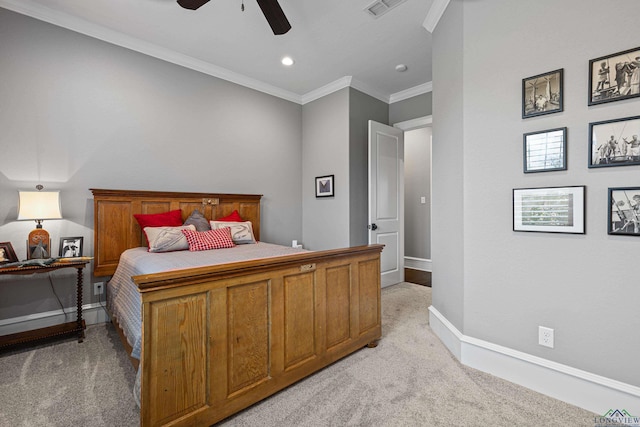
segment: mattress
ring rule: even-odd
[[[264,258],[283,256],[306,251],[302,249],[261,242],[254,244],[238,245],[232,248],[193,252],[189,251],[181,251],[162,253],[149,253],[145,247],[129,249],[122,253],[117,269],[112,278],[107,285],[107,304],[111,314],[119,324],[128,342],[132,348],[131,357],[140,360],[142,330],[141,317],[141,297],[137,287],[133,281],[132,276],[162,272],[166,271],[220,264]]]

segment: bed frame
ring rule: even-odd
[[[369,245],[335,250],[297,253],[287,256],[171,271],[133,277],[142,296],[143,337],[141,363],[141,426],[205,426],[213,424],[255,403],[365,346],[374,347],[381,336],[380,277],[380,253],[383,245]],[[147,244],[132,214],[154,213],[180,208],[185,220],[196,207],[211,219],[222,217],[237,209],[242,217],[252,221],[254,232],[259,240],[260,220],[260,196],[248,195],[160,192],[92,189],[95,209],[94,276],[113,275],[122,250]]]

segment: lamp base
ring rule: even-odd
[[[49,233],[45,230],[41,228],[37,228],[29,233],[27,244],[27,259],[43,259],[51,257],[50,252],[50,237]]]

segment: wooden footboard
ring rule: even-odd
[[[133,277],[143,297],[143,325],[141,411],[141,426],[206,426],[226,418],[366,345],[375,343],[381,336],[380,283],[380,244],[335,250],[303,253],[288,256],[146,275]]]

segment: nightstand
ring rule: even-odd
[[[0,275],[19,275],[40,274],[62,269],[73,268],[77,269],[77,278],[76,282],[77,290],[77,313],[76,320],[62,324],[8,335],[0,336],[0,350],[28,343],[50,338],[72,335],[77,335],[79,343],[83,341],[84,337],[85,322],[82,318],[82,296],[83,268],[90,262],[86,260],[82,260],[72,261],[56,262],[46,266],[32,266],[14,267],[0,268]]]

